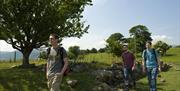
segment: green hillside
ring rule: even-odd
[[[12,68],[13,66],[21,64],[19,61],[15,63],[5,62],[0,62],[0,91],[48,91],[46,84],[47,81],[45,77],[45,72],[40,69],[38,68],[40,67],[26,69],[18,68]],[[96,81],[94,77],[89,75],[91,75],[91,70],[95,70],[101,67],[108,66],[112,63],[115,62],[120,62],[120,59],[112,56],[112,55],[104,53],[99,53],[101,54],[90,54],[83,57],[85,58],[78,61],[81,62],[87,62],[88,65],[89,63],[89,67],[87,71],[85,71],[78,73],[71,72],[68,76],[65,77],[61,86],[62,90],[63,91],[91,91],[91,90],[95,85],[96,87]],[[173,48],[168,51],[167,56],[161,58],[164,61],[172,64],[173,66],[169,71],[160,73],[161,77],[160,79],[159,77],[158,80],[158,91],[179,91],[180,87],[180,81],[179,74],[180,76],[180,71],[176,71],[180,66],[180,48]],[[147,79],[145,78],[138,80],[137,82],[137,88],[132,91],[148,91]],[[78,80],[78,84],[73,88],[67,86],[66,81],[66,80],[70,79],[74,79]],[[35,63],[36,65],[37,66],[45,63],[44,59],[43,61],[31,61],[31,63]],[[165,79],[165,82],[161,82],[161,78],[162,78]],[[92,65],[92,61],[97,63]]]

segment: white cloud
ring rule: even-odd
[[[106,44],[105,40],[96,40],[98,41],[92,44],[94,45],[91,45],[91,48],[96,48],[97,49],[104,48]]]
[[[172,37],[171,37],[164,35],[153,35],[152,38],[153,39],[152,43],[154,44],[158,41],[162,41],[168,44],[172,44]]]
[[[106,39],[105,40],[104,35],[100,35],[97,33],[92,33],[92,31],[87,34],[83,35],[84,36],[79,39],[80,38],[65,38],[62,42],[63,46],[66,50],[71,46],[75,46],[76,45],[80,47],[80,49],[89,49],[96,48],[97,49],[105,47],[106,43],[105,41]]]
[[[0,51],[6,51],[11,52],[16,50],[14,49],[13,49],[11,45],[6,43],[5,41],[1,40],[0,41]]]
[[[67,38],[69,39],[64,39],[62,42],[63,46],[67,51],[69,47],[72,46],[76,46],[74,45],[79,46],[79,39],[77,38]]]

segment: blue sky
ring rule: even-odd
[[[90,25],[89,33],[84,35],[81,39],[69,38],[71,39],[65,39],[63,42],[65,46],[74,45],[78,45],[83,49],[95,47],[96,48],[100,48],[105,46],[105,41],[111,34],[116,33],[118,32],[122,34],[126,37],[129,37],[129,29],[133,27],[134,26],[141,24],[146,26],[152,34],[153,42],[160,40],[169,43],[167,44],[178,45],[180,44],[180,0],[93,0],[94,5],[86,8],[83,14],[84,16],[84,20],[87,22],[85,23]]]
[[[180,45],[180,0],[93,0],[93,6],[90,6],[86,7],[84,12],[83,13],[84,17],[83,20],[87,22],[85,23],[90,25],[90,29],[88,30],[89,34],[84,34],[80,39],[76,38],[66,38],[62,41],[63,45],[66,49],[70,46],[78,45],[82,49],[100,48],[105,47],[105,41],[111,34],[116,33],[118,32],[122,34],[126,37],[129,37],[129,29],[133,27],[134,26],[141,24],[146,26],[152,34],[152,38],[156,41],[161,40],[168,43],[169,44],[176,45]],[[0,41],[1,43],[1,47],[0,51],[2,51],[6,50],[10,51],[12,50],[11,46],[6,44],[2,41]]]

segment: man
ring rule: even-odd
[[[49,38],[49,42],[50,42],[51,46],[48,50],[47,53],[48,55],[46,56],[48,56],[47,61],[47,65],[46,69],[47,67],[46,71],[47,70],[46,74],[48,81],[48,87],[50,90],[51,91],[60,91],[60,84],[62,80],[63,76],[64,73],[67,68],[68,64],[67,54],[64,48],[60,47],[58,44],[59,39],[58,35],[54,34],[50,34]],[[62,53],[64,55],[61,55],[61,51]],[[65,62],[62,62],[63,61]]]
[[[133,82],[133,86],[134,86],[136,85],[135,81],[135,77],[133,71],[135,67],[135,58],[134,54],[129,51],[128,52],[128,47],[129,46],[125,45],[123,47],[124,52],[122,53],[123,67],[124,74],[125,80],[125,84],[127,88],[129,87],[130,83],[129,74]]]
[[[158,72],[158,67],[160,72],[161,68],[160,70],[160,61],[159,56],[157,52],[158,51],[156,51],[152,48],[150,47],[152,47],[152,43],[149,41],[147,42],[146,43],[146,50],[144,50],[142,55],[143,59],[142,63],[143,65],[143,72],[146,72],[149,84],[150,90],[151,91],[157,91],[156,84],[156,80]]]

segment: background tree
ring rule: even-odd
[[[121,56],[122,52],[122,47],[124,42],[125,44],[125,39],[123,35],[120,33],[115,33],[113,34],[106,40],[107,44],[106,46],[108,51],[112,53],[117,56]]]
[[[92,48],[90,51],[90,53],[97,53],[97,49],[96,48]]]
[[[70,0],[72,1],[64,0],[0,0],[0,39],[6,41],[7,43],[12,45],[12,47],[20,51],[23,55],[23,60],[22,65],[26,66],[27,65],[29,64],[29,56],[33,49],[34,48],[38,48],[43,45],[46,44],[50,33],[56,33],[60,36],[61,40],[64,37],[80,37],[85,33],[87,33],[87,29],[89,28],[89,24],[88,26],[84,26],[84,21],[81,21],[82,16],[82,12],[83,12],[86,5],[91,5],[91,0]]]
[[[132,48],[134,44],[134,52],[137,53],[141,52],[145,49],[145,45],[146,41],[152,41],[151,34],[150,32],[149,34],[149,31],[147,27],[142,25],[139,25],[132,27],[129,31],[131,37],[129,41],[129,44]]]
[[[87,50],[80,50],[80,53],[78,57],[78,60],[83,60],[86,54],[87,55],[88,54]]]
[[[106,50],[106,46],[105,48],[101,48],[97,51],[101,53],[102,53],[106,52],[107,48]]]
[[[91,50],[87,49],[86,48],[86,52],[87,54],[91,52]]]
[[[135,44],[136,44],[133,38],[126,38],[126,43],[128,43],[128,48],[131,52],[135,53],[136,49]]]
[[[167,49],[168,51],[171,47],[171,46],[164,42],[160,41],[158,41],[154,46],[154,47],[161,55],[162,56],[166,55]]]
[[[80,55],[86,55],[87,54],[87,50],[80,50]]]
[[[180,48],[180,45],[176,45],[175,48]]]
[[[80,53],[80,47],[78,46],[71,46],[70,48],[69,46],[68,53],[68,57],[71,59],[77,60],[78,57]]]

